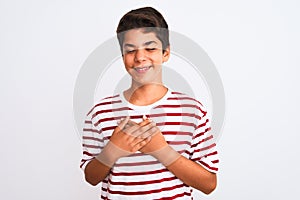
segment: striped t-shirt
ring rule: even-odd
[[[119,120],[128,116],[135,122],[141,122],[144,114],[153,120],[161,131],[169,145],[183,156],[198,163],[211,172],[217,172],[219,160],[214,139],[210,132],[210,123],[203,105],[198,101],[184,94],[168,90],[165,96],[158,101],[150,105],[144,106],[137,106],[130,103],[121,94],[105,98],[95,105],[87,115],[83,131],[83,156],[80,167],[84,170],[87,163],[97,155],[98,155],[108,142],[113,131],[116,127]],[[128,199],[132,200],[165,199],[192,199],[192,188],[187,185],[180,180],[164,166],[153,157],[137,151],[137,152],[127,157],[120,158],[112,168],[108,176],[102,181],[101,194],[101,199],[124,200]]]

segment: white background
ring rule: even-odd
[[[1,199],[12,200],[54,200],[98,200],[99,188],[87,185],[79,168],[81,152],[81,144],[73,119],[72,101],[75,81],[81,66],[90,53],[103,42],[114,36],[118,21],[122,15],[131,9],[147,5],[151,5],[158,9],[166,18],[171,29],[181,33],[197,42],[208,54],[215,64],[222,78],[226,95],[226,120],[221,139],[218,144],[221,162],[218,187],[214,193],[206,197],[197,192],[194,199],[233,199],[237,200],[268,199],[298,199],[300,194],[298,188],[300,175],[299,136],[299,88],[300,82],[298,78],[300,70],[299,51],[300,42],[299,13],[300,3],[296,0],[277,1],[265,0],[241,1],[236,0],[220,1],[122,1],[113,0],[105,2],[93,0],[84,1],[0,0],[0,81],[1,95],[0,128],[1,134],[0,151],[1,155],[0,176]]]

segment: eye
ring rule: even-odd
[[[131,50],[124,50],[124,53],[127,54],[131,54],[135,52],[137,50],[133,49]]]
[[[147,51],[153,51],[157,50],[157,48],[146,48]]]

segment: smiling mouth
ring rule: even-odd
[[[137,72],[140,73],[144,73],[148,71],[152,66],[147,66],[143,67],[136,67],[132,68]]]

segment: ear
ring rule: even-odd
[[[164,50],[163,55],[163,62],[167,62],[170,56],[170,46],[169,46]]]

